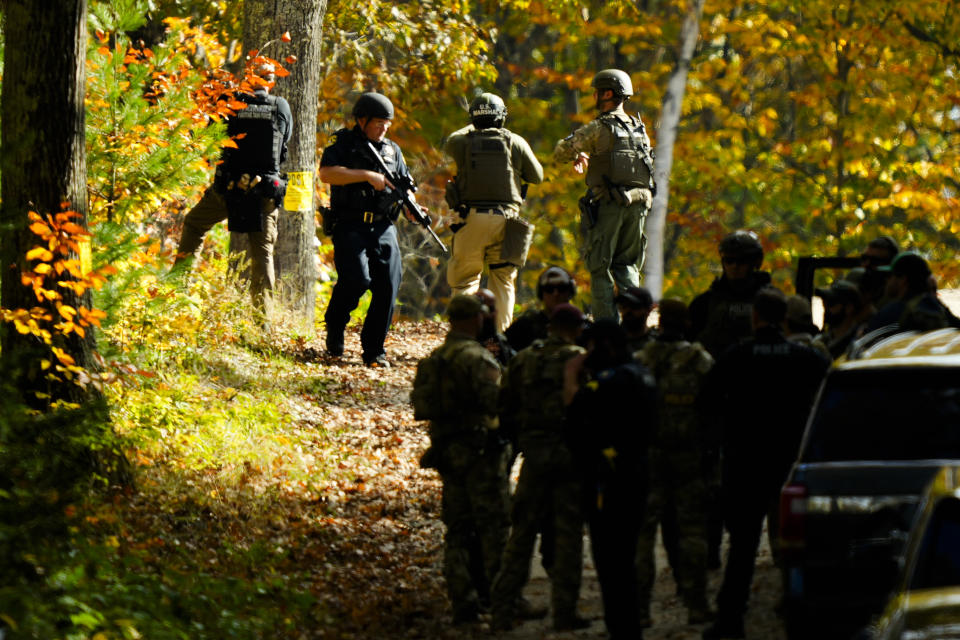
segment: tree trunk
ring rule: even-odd
[[[644,268],[644,283],[656,300],[662,296],[664,275],[664,234],[669,196],[669,183],[673,157],[673,153],[690,64],[699,36],[699,24],[705,0],[690,0],[687,13],[681,31],[679,54],[675,68],[669,80],[662,102],[662,109],[657,133],[656,156],[654,172],[657,188],[650,215],[645,228],[648,243]]]
[[[311,326],[314,318],[316,267],[315,179],[317,159],[316,124],[321,62],[322,24],[327,4],[325,0],[248,0],[244,3],[245,11],[244,43],[247,51],[260,48],[262,54],[281,61],[290,72],[288,77],[278,77],[272,93],[288,100],[293,117],[293,132],[283,170],[289,173],[291,191],[283,204],[293,209],[281,208],[278,226],[278,240],[275,250],[275,263],[278,286],[278,300],[298,317]],[[296,203],[292,192],[299,186],[307,192],[307,197]],[[283,32],[289,32],[292,40],[289,44],[279,41]],[[283,60],[289,55],[295,55],[297,60],[291,65]]]
[[[2,91],[0,99],[0,172],[2,179],[0,214],[0,302],[5,309],[28,309],[42,305],[58,321],[57,311],[49,302],[40,303],[31,289],[21,284],[20,273],[27,269],[26,252],[41,242],[28,228],[28,211],[43,215],[59,213],[64,202],[81,216],[73,221],[85,227],[87,206],[84,125],[86,25],[87,0],[60,0],[50,3],[33,0],[6,0],[3,6],[5,46]],[[0,323],[0,361],[8,372],[15,370],[20,389],[29,399],[33,392],[52,393],[53,399],[82,400],[88,397],[74,383],[50,386],[40,368],[40,357],[50,358],[49,348],[33,335],[21,335],[9,323]],[[67,339],[54,334],[55,345],[66,350],[79,366],[92,370],[94,342],[92,329],[82,339],[72,333]],[[79,298],[66,288],[49,286],[63,294],[65,305],[91,307],[89,291]]]

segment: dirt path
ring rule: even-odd
[[[441,571],[442,526],[439,522],[439,480],[434,472],[416,469],[415,456],[428,444],[424,425],[413,422],[404,392],[412,382],[417,361],[441,341],[445,331],[442,324],[428,321],[415,323],[400,322],[388,339],[387,350],[396,366],[385,370],[368,370],[353,361],[359,347],[355,331],[347,334],[347,356],[328,372],[342,375],[343,384],[358,377],[367,377],[365,400],[349,410],[388,409],[396,418],[395,428],[355,431],[350,438],[363,439],[367,448],[389,459],[406,458],[400,468],[376,480],[368,476],[360,493],[349,502],[362,503],[375,515],[357,528],[366,530],[364,535],[378,537],[377,532],[400,528],[411,533],[404,540],[388,535],[382,542],[394,555],[415,553],[417,571],[403,571],[401,583],[406,594],[398,599],[383,586],[362,605],[363,615],[391,617],[398,637],[419,638],[492,638],[486,623],[456,628],[451,626],[450,610],[443,593]],[[592,620],[591,628],[576,632],[553,633],[550,619],[529,622],[496,637],[518,640],[606,637],[599,588],[589,551],[589,541],[585,538],[584,572],[579,613]],[[658,546],[658,573],[651,610],[654,624],[644,637],[656,640],[698,639],[703,627],[685,625],[686,612],[676,595],[675,586],[662,547]],[[760,554],[747,626],[748,637],[778,640],[784,637],[782,626],[772,610],[780,595],[779,579],[765,542]],[[532,576],[524,594],[536,604],[549,604],[549,584],[536,555],[532,564]],[[385,557],[374,557],[358,564],[379,566],[374,572],[384,577],[399,568]],[[384,530],[382,511],[368,506],[387,500],[396,506],[389,515],[391,526]],[[354,615],[358,627],[355,634],[343,637],[375,637],[369,633],[383,625],[364,623]],[[722,576],[719,570],[709,576],[710,599],[713,603]],[[354,565],[337,571],[371,570]],[[398,453],[397,441],[401,436],[407,444]],[[402,500],[403,495],[419,497],[415,500]],[[402,616],[399,609],[409,608]]]

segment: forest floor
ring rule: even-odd
[[[208,361],[192,397],[180,397],[180,402],[239,402],[241,394],[268,395],[280,413],[274,418],[284,429],[260,442],[232,443],[258,437],[242,430],[212,446],[204,445],[203,435],[184,426],[164,434],[168,448],[146,442],[134,454],[139,463],[137,489],[119,495],[93,518],[109,550],[123,556],[137,555],[136,571],[152,574],[178,594],[174,615],[203,619],[210,607],[241,617],[262,618],[259,629],[274,627],[272,635],[254,631],[252,637],[319,638],[454,638],[490,636],[486,623],[453,628],[441,573],[443,527],[439,520],[440,482],[436,472],[419,469],[418,459],[429,443],[424,423],[414,421],[408,397],[417,362],[442,341],[446,327],[437,321],[400,322],[394,326],[386,345],[392,368],[370,369],[361,365],[357,327],[348,328],[346,355],[333,361],[322,354],[321,339],[291,341],[262,356],[248,349],[226,350],[219,365]],[[689,627],[661,549],[652,612],[654,625],[645,637],[656,639],[698,638],[703,627]],[[747,628],[750,637],[775,640],[784,636],[773,608],[780,594],[777,575],[765,545],[759,558]],[[501,638],[605,638],[599,589],[587,551],[580,612],[593,622],[590,628],[574,633],[553,633],[548,620],[527,622]],[[526,595],[537,604],[549,603],[549,585],[536,557]],[[207,461],[196,461],[187,450],[208,446]],[[261,453],[243,458],[230,450],[241,444]],[[710,573],[711,602],[719,586],[721,571]],[[184,448],[169,444],[185,437]]]

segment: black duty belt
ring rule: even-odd
[[[367,211],[341,210],[334,212],[339,220],[354,223],[363,224],[373,224],[389,218],[388,214],[377,212]]]
[[[469,211],[473,213],[484,214],[489,214],[496,215],[505,216],[505,212],[502,208],[496,207],[470,207]]]

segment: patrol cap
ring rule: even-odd
[[[572,304],[566,303],[562,303],[555,306],[552,311],[549,322],[550,326],[555,326],[575,328],[581,326],[585,320],[585,316],[581,310]]]
[[[630,286],[626,288],[614,298],[614,303],[640,308],[649,308],[653,306],[653,299],[651,293],[645,287],[635,286]]]
[[[485,313],[489,310],[476,296],[470,295],[458,294],[453,297],[448,305],[447,314],[451,320],[471,318],[480,313]]]
[[[889,272],[894,275],[903,276],[912,282],[916,282],[923,281],[931,275],[931,271],[925,259],[915,252],[901,252],[894,258],[890,264],[878,267],[877,270],[883,272]]]
[[[829,287],[816,289],[815,293],[824,300],[825,305],[830,306],[840,303],[845,304],[852,304],[859,307],[861,304],[861,294],[858,286],[852,282],[841,279],[833,282]]]
[[[811,304],[807,298],[798,295],[794,295],[787,298],[786,321],[793,326],[801,326],[805,327],[813,325]]]

